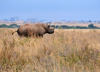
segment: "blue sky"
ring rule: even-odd
[[[100,22],[100,0],[0,0],[0,20],[5,19],[10,19],[12,17],[18,16],[20,20],[25,20],[29,18],[36,18],[38,20],[94,20],[92,21],[97,20],[97,21],[99,20]]]

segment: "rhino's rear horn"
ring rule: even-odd
[[[50,23],[48,26],[49,29],[50,25]]]

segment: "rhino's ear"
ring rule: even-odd
[[[48,26],[49,29],[50,25],[50,23]]]

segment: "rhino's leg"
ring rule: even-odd
[[[39,37],[43,37],[43,34],[39,34]]]
[[[18,29],[17,31],[18,34],[21,38],[22,35],[19,31]]]

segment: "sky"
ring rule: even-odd
[[[38,20],[46,20],[50,21],[55,20],[79,20],[77,21],[82,20],[86,20],[86,21],[90,20],[95,21],[100,21],[100,0],[0,0],[0,20],[5,19],[10,19],[12,17],[17,17],[15,16],[19,17],[19,20],[25,20],[29,18],[36,18]]]

